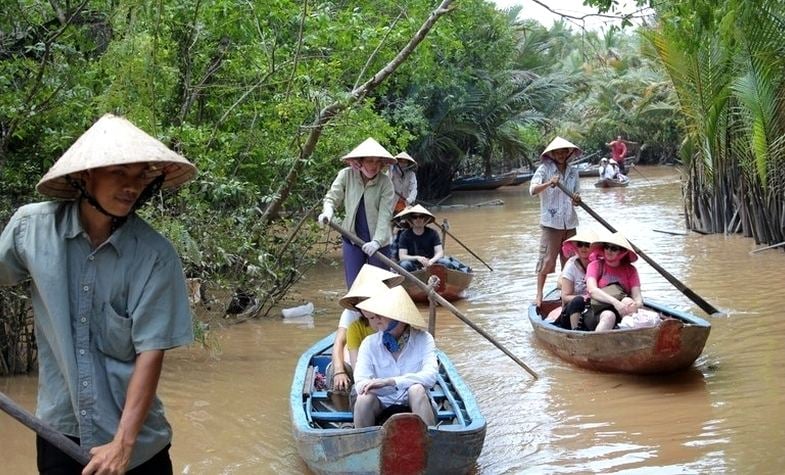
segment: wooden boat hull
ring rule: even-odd
[[[597,188],[605,188],[624,187],[628,187],[630,179],[624,180],[604,179],[600,179],[593,185]]]
[[[466,191],[489,190],[497,189],[499,187],[512,184],[517,177],[514,175],[500,175],[491,177],[477,176],[454,179],[451,185],[451,191]]]
[[[600,167],[596,164],[585,166],[577,166],[579,175],[579,177],[596,177],[599,175],[599,171]]]
[[[351,413],[337,410],[326,393],[314,389],[312,385],[314,372],[323,373],[330,360],[335,333],[318,342],[302,355],[297,365],[290,396],[293,433],[299,454],[315,474],[343,474],[465,473],[474,471],[484,442],[486,423],[473,396],[445,354],[437,350],[440,372],[437,384],[430,392],[439,406],[439,424],[427,428],[420,418],[412,414],[395,414],[382,426],[357,429],[341,427],[351,424]]]
[[[710,333],[711,325],[706,321],[694,315],[672,309],[662,304],[646,299],[645,306],[668,317],[655,327],[627,329],[618,329],[606,332],[592,332],[567,330],[545,322],[533,304],[529,309],[529,319],[538,341],[552,352],[564,360],[581,367],[597,371],[642,374],[665,373],[681,370],[691,366],[701,353]],[[543,303],[543,312],[554,307]]]
[[[435,275],[440,279],[440,283],[437,289],[437,293],[449,301],[452,301],[464,298],[464,294],[474,277],[474,272],[463,272],[451,269],[439,264],[435,264],[426,269],[422,269],[412,272],[413,275],[426,284],[430,275]],[[415,284],[405,280],[402,284],[409,295],[416,302],[428,302],[427,293]]]
[[[524,172],[520,173],[510,174],[514,176],[513,181],[506,186],[515,186],[520,185],[531,180],[533,176],[533,172]]]

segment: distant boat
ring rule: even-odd
[[[599,172],[600,166],[597,164],[592,164],[585,162],[574,166],[578,169],[579,177],[599,177]]]
[[[645,299],[645,307],[658,313],[665,318],[656,326],[643,328],[627,328],[601,332],[567,330],[547,322],[541,317],[560,305],[558,288],[545,297],[539,313],[535,305],[529,307],[528,315],[537,340],[562,359],[577,366],[598,371],[642,374],[665,373],[680,370],[691,366],[703,350],[711,329],[709,322],[689,313],[678,311],[660,303]]]
[[[524,172],[515,172],[509,173],[514,176],[514,180],[508,186],[515,186],[520,185],[532,179],[534,173],[529,171]]]
[[[459,300],[464,297],[464,292],[470,284],[474,276],[474,272],[465,272],[448,268],[440,264],[435,264],[426,269],[421,269],[410,273],[426,284],[431,274],[436,276],[440,279],[439,287],[436,289],[437,293],[449,301]],[[415,302],[428,302],[427,294],[418,286],[406,280],[402,284],[407,292]]]
[[[299,453],[311,471],[317,474],[384,474],[393,473],[454,474],[473,473],[484,442],[486,430],[486,422],[471,391],[458,374],[456,369],[446,355],[437,349],[439,372],[436,385],[429,391],[437,406],[437,425],[428,427],[417,415],[410,413],[394,414],[383,425],[354,429],[352,413],[335,401],[327,391],[315,389],[314,381],[323,376],[330,361],[335,332],[318,342],[302,354],[297,364],[290,394],[290,404],[293,434]]]
[[[465,191],[488,190],[499,188],[499,187],[512,184],[516,180],[516,175],[497,175],[489,177],[481,176],[474,176],[458,178],[452,181],[451,190],[454,191]]]
[[[631,180],[627,177],[625,175],[623,179],[612,179],[608,178],[600,179],[593,185],[597,188],[603,188],[624,187],[628,186],[630,181]]]

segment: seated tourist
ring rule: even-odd
[[[442,242],[437,231],[426,225],[434,222],[435,218],[427,209],[420,205],[416,205],[405,209],[393,218],[398,221],[406,222],[405,229],[400,234],[398,242],[398,259],[401,267],[410,272],[429,267],[437,263],[451,269],[459,270],[465,272],[471,272],[469,268],[456,259],[444,257]]]
[[[586,287],[586,270],[590,262],[590,247],[596,236],[591,230],[582,228],[577,230],[576,234],[566,240],[562,246],[562,252],[569,258],[565,265],[559,278],[562,306],[552,312],[549,317],[558,326],[572,330],[578,329],[581,315],[584,311],[589,300],[589,296]]]
[[[352,286],[345,296],[338,301],[344,309],[340,319],[334,342],[332,354],[332,361],[326,372],[328,389],[334,391],[345,392],[349,390],[352,384],[352,368],[355,364],[352,360],[352,351],[356,352],[359,348],[359,342],[353,347],[349,345],[349,329],[361,315],[354,305],[379,290],[385,288],[389,285],[398,285],[403,281],[403,277],[369,264],[365,264],[361,268]],[[353,346],[358,333],[363,328],[357,328],[352,332]]]
[[[605,331],[613,329],[621,320],[624,316],[634,314],[639,308],[643,307],[643,301],[638,271],[632,263],[637,260],[637,255],[628,241],[621,233],[617,232],[597,239],[592,245],[591,261],[586,272],[586,282],[587,290],[591,298],[592,316],[584,318],[584,324],[589,331]]]
[[[360,347],[354,372],[357,397],[353,410],[355,428],[380,425],[387,416],[400,412],[411,412],[417,414],[429,427],[436,424],[435,405],[429,395],[429,390],[435,384],[438,374],[438,365],[433,337],[425,330],[427,325],[420,312],[402,286],[395,286],[356,305],[379,332],[364,339]]]

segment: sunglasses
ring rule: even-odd
[[[590,247],[590,243],[586,242],[576,241],[575,244],[577,248],[588,248]]]
[[[614,252],[618,252],[622,250],[623,250],[623,248],[615,245],[609,244],[604,244],[603,247],[606,250]]]

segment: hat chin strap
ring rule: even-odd
[[[159,191],[165,179],[165,175],[162,174],[157,177],[141,192],[133,206],[127,215],[123,216],[113,215],[103,208],[94,196],[88,192],[81,181],[73,178],[69,175],[64,176],[70,185],[77,189],[80,193],[81,197],[87,200],[90,205],[103,214],[111,218],[111,230],[113,232],[125,223],[129,215],[133,214],[137,210],[157,192]]]

